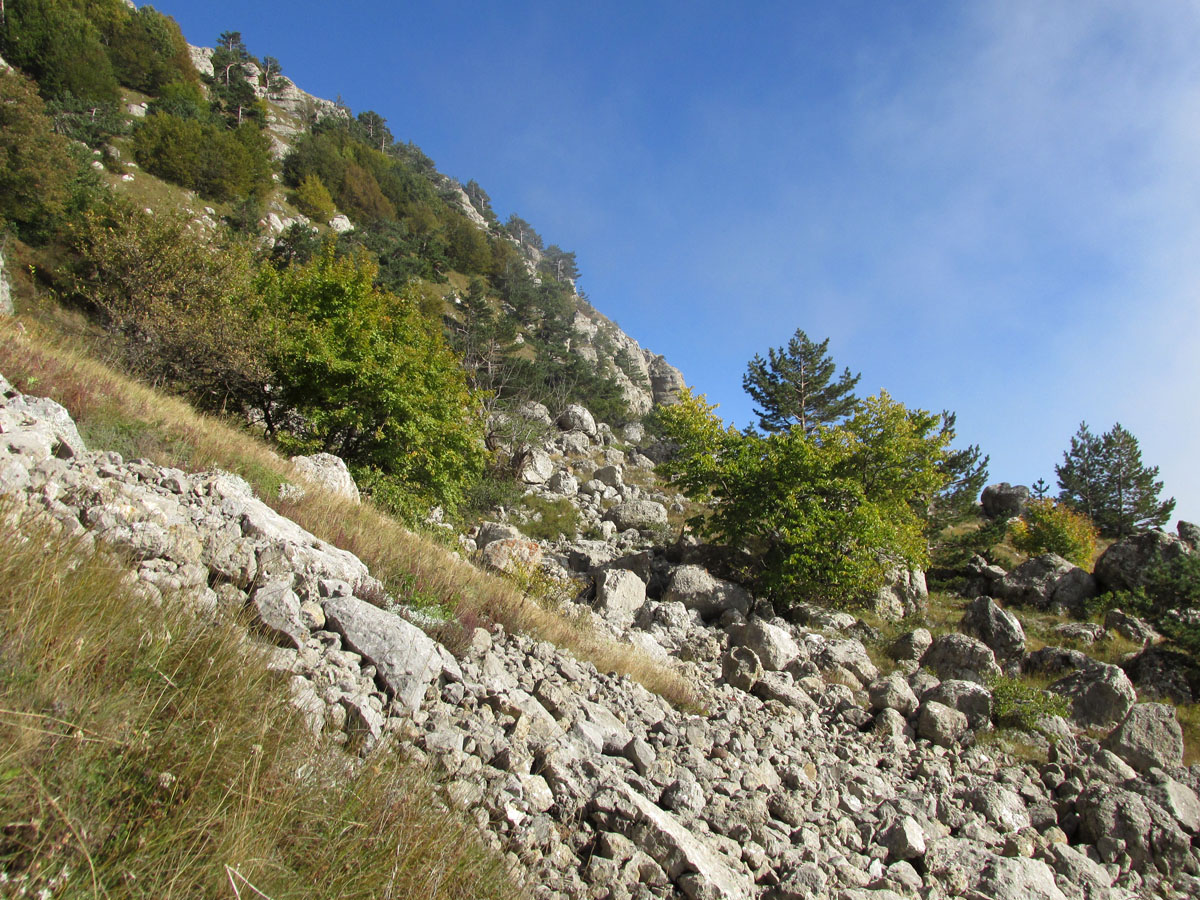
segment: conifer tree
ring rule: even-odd
[[[1157,479],[1159,467],[1143,465],[1139,444],[1135,436],[1118,423],[1109,431],[1098,437],[1091,433],[1086,423],[1082,424],[1065,453],[1063,464],[1055,467],[1062,499],[1090,517],[1104,535],[1112,537],[1127,535],[1138,530],[1162,525],[1170,516],[1175,506],[1174,497],[1164,501],[1158,499],[1164,483]]]
[[[836,424],[853,413],[860,404],[853,391],[861,377],[845,368],[835,381],[836,366],[828,354],[828,338],[819,343],[813,343],[802,329],[797,329],[785,348],[769,348],[767,360],[756,354],[749,364],[742,386],[758,405],[755,412],[760,418],[760,427],[768,432],[783,432],[797,425],[805,434],[812,433],[818,426]]]

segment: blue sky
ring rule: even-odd
[[[192,2],[162,1],[156,7],[178,19],[191,43],[212,45],[221,30],[240,30],[252,54],[276,56],[302,89],[384,115],[397,138],[417,143],[448,175],[481,183],[502,218],[514,211],[577,257],[590,300],[645,346],[663,354],[739,426],[753,418],[740,381],[748,360],[803,328],[814,340],[829,337],[834,360],[862,374],[863,393],[884,389],[910,406],[957,411],[960,437],[990,453],[992,480],[1048,480],[1081,419],[1099,433],[1119,421],[1140,439],[1145,461],[1158,465],[1179,517],[1200,519],[1199,416],[1200,374],[1200,6],[1185,0],[1074,3],[1006,2],[564,3]]]

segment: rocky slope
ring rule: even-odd
[[[1145,895],[1194,896],[1200,891],[1200,767],[1182,768],[1178,726],[1169,707],[1133,703],[1133,689],[1118,671],[1080,661],[1057,689],[1072,700],[1071,720],[1046,720],[1048,762],[1021,762],[979,738],[991,728],[991,692],[979,682],[1025,654],[1019,630],[988,597],[975,604],[960,632],[939,638],[913,631],[892,647],[897,671],[882,677],[846,616],[808,609],[804,628],[777,618],[769,607],[701,568],[611,546],[596,558],[574,563],[595,579],[596,608],[619,632],[676,663],[698,683],[703,711],[676,710],[628,679],[597,671],[551,645],[501,631],[477,629],[458,660],[410,621],[419,618],[392,603],[359,559],[319,540],[262,503],[239,478],[218,472],[192,474],[85,448],[67,412],[51,401],[24,396],[0,382],[0,491],[16,509],[51,518],[83,545],[116,549],[132,560],[131,578],[148,602],[188,602],[200,617],[251,607],[262,638],[276,643],[272,665],[314,731],[358,754],[395,750],[430,762],[443,777],[447,802],[464,809],[537,897],[1006,898],[1120,898]]]

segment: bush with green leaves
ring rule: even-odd
[[[195,118],[185,118],[158,111],[148,115],[133,135],[134,158],[147,171],[168,181],[193,190],[211,200],[224,201],[262,195],[271,189],[274,164],[271,159],[269,139],[254,123],[245,123],[231,130],[220,124]]]
[[[764,437],[725,426],[704,399],[685,391],[677,405],[661,408],[657,414],[660,432],[679,449],[676,456],[661,468],[688,497],[710,504],[710,513],[688,521],[701,534],[747,554],[755,563],[750,575],[778,601],[815,600],[837,606],[855,606],[867,600],[882,584],[894,566],[923,567],[929,562],[919,509],[945,484],[939,464],[945,454],[945,435],[938,429],[939,417],[920,410],[909,410],[884,393],[866,400],[843,426],[821,426],[806,434],[800,427]]]
[[[989,683],[993,701],[993,719],[998,726],[1017,728],[1024,731],[1036,731],[1039,720],[1052,716],[1066,716],[1070,705],[1065,697],[1042,690],[1027,682],[1014,677],[999,677]]]
[[[1055,553],[1083,568],[1090,568],[1096,550],[1097,530],[1089,518],[1066,504],[1047,498],[1030,500],[1022,517],[1010,525],[1009,532],[1013,545],[1019,550],[1032,556],[1048,553]]]
[[[462,368],[443,340],[439,323],[422,315],[415,295],[395,295],[375,288],[375,264],[356,258],[337,258],[329,247],[310,262],[281,269],[264,267],[257,280],[257,293],[272,315],[277,332],[271,348],[279,381],[279,414],[271,420],[277,437],[290,451],[329,451],[345,458],[364,488],[391,509],[409,516],[436,504],[452,510],[462,501],[466,487],[480,476],[485,456],[479,399],[469,390]],[[298,424],[282,426],[289,419]]]
[[[53,122],[46,114],[45,105],[33,83],[12,69],[0,73],[0,218],[13,224],[24,239],[34,241],[46,238],[61,224],[71,203],[72,182],[80,168],[70,151],[68,140],[55,132]]]

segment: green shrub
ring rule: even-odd
[[[579,529],[579,511],[566,497],[553,499],[530,494],[522,499],[521,504],[527,517],[522,527],[523,532],[533,539],[550,541],[562,536],[572,539]]]
[[[326,223],[335,215],[336,209],[331,195],[319,176],[310,173],[304,176],[295,192],[295,202],[300,211],[311,218],[319,222]]]
[[[710,517],[694,517],[689,523],[706,535],[756,559],[758,581],[778,600],[808,599],[839,606],[856,606],[880,588],[892,566],[925,567],[928,561],[923,525],[916,508],[931,499],[946,482],[938,464],[944,456],[945,435],[937,430],[941,418],[919,410],[910,411],[884,393],[865,401],[843,427],[819,427],[810,435],[797,428],[763,437],[726,428],[708,403],[685,391],[678,404],[658,410],[664,435],[680,448],[674,458],[660,468],[688,498],[712,503]]]
[[[1097,533],[1096,528],[1088,517],[1050,498],[1030,500],[1022,518],[1012,524],[1010,530],[1011,540],[1017,549],[1032,556],[1047,553],[1055,553],[1082,567],[1090,568],[1096,547]]]
[[[163,179],[193,190],[208,198],[221,201],[261,194],[270,189],[273,166],[269,150],[269,141],[256,125],[249,122],[229,131],[222,125],[191,118],[181,118],[159,110],[147,116],[133,135],[134,158],[146,170]]]
[[[993,719],[998,726],[1018,728],[1025,731],[1036,731],[1038,720],[1050,716],[1065,716],[1069,710],[1069,704],[1065,697],[1045,691],[1017,678],[1001,677],[992,681],[989,686],[993,696]]]

